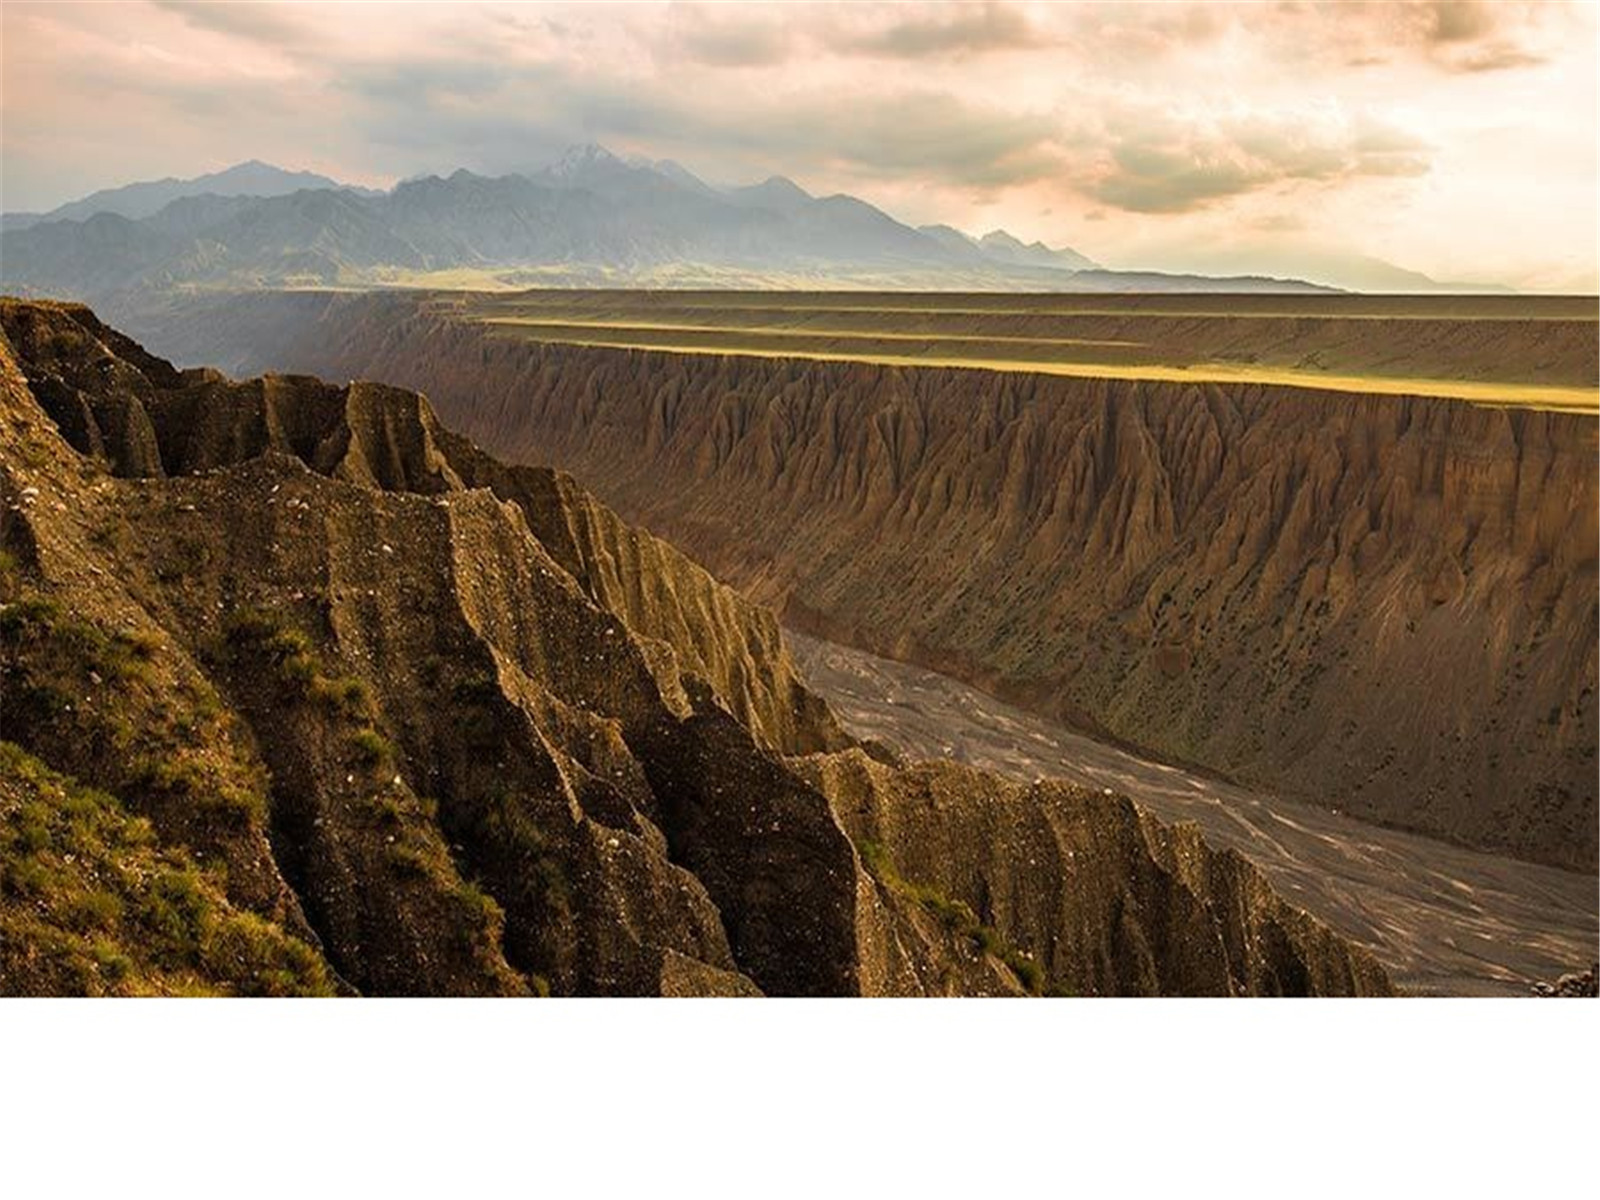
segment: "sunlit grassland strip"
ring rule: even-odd
[[[552,331],[571,330],[635,330],[651,332],[683,332],[719,334],[737,333],[776,338],[855,339],[873,341],[1007,343],[1032,345],[1140,347],[1146,343],[1131,340],[980,334],[959,334],[939,332],[911,332],[760,325],[740,325],[629,321],[623,320],[533,318],[520,316],[493,316],[485,319],[491,324],[535,327]]]
[[[514,312],[555,312],[573,315],[628,313],[646,314],[660,308],[705,311],[726,319],[745,313],[821,314],[840,313],[897,315],[1225,318],[1239,320],[1290,320],[1321,319],[1394,321],[1443,319],[1479,322],[1600,321],[1600,306],[1593,297],[1561,296],[1497,297],[1447,296],[1420,297],[1335,295],[1304,298],[1215,294],[1047,294],[982,295],[971,293],[900,295],[890,301],[871,293],[736,292],[714,293],[665,289],[628,291],[551,289],[546,291],[501,292],[480,296],[483,308]]]
[[[480,317],[504,336],[552,344],[651,351],[687,355],[713,355],[1028,373],[1071,377],[1188,383],[1247,384],[1364,394],[1432,396],[1500,407],[1525,407],[1600,416],[1600,389],[1487,381],[1327,373],[1272,366],[1203,362],[1183,365],[1121,364],[1098,362],[996,358],[939,354],[896,354],[878,351],[860,352],[839,349],[763,348],[737,344],[736,337],[747,330],[722,330],[732,336],[723,341],[687,345],[666,337],[639,336],[639,327],[621,327],[610,337],[598,326],[581,337],[512,320]],[[922,343],[945,339],[907,335]],[[562,322],[562,328],[571,330],[572,322]],[[696,332],[720,332],[694,327]]]

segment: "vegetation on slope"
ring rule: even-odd
[[[13,743],[0,741],[0,979],[5,993],[40,995],[328,995],[335,985],[319,953],[257,914],[230,905],[213,869],[205,870],[186,849],[162,845],[148,821],[130,813],[120,800],[55,772]]]
[[[0,544],[11,557],[0,614],[6,735],[27,757],[0,763],[21,804],[7,818],[6,870],[29,863],[39,815],[24,816],[35,760],[147,820],[152,852],[187,858],[228,906],[308,949],[330,986],[367,994],[746,994],[1017,993],[1022,946],[1082,991],[1384,992],[1388,985],[1369,957],[1294,913],[1248,872],[1197,873],[1151,852],[1148,832],[1099,802],[1079,814],[1119,849],[1097,866],[1096,889],[1057,893],[1047,912],[983,902],[983,892],[1030,895],[1041,885],[1022,864],[1057,835],[1022,823],[1006,839],[1017,857],[962,861],[974,871],[942,894],[988,921],[946,930],[922,902],[873,885],[852,852],[845,820],[893,801],[892,789],[853,798],[801,765],[853,754],[825,708],[798,685],[771,618],[553,475],[501,467],[441,430],[416,394],[282,376],[238,384],[153,361],[77,307],[0,303]],[[1169,960],[1077,954],[1075,929],[1108,927],[1110,911],[1137,912],[1135,945],[1161,946],[1171,923],[1194,949]],[[113,906],[63,882],[29,937],[119,934]],[[274,963],[221,979],[205,924],[196,916],[185,969],[207,987],[288,987]],[[970,772],[951,784],[976,805],[921,824],[931,837],[970,848],[992,781]],[[0,990],[96,990],[75,942],[71,972],[43,977],[0,963]],[[1231,950],[1223,928],[1240,914],[1283,935],[1251,954]],[[66,784],[49,802],[71,809]]]

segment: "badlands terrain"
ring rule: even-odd
[[[827,701],[850,733],[889,745],[910,758],[952,761],[1024,780],[1059,778],[1096,790],[1125,794],[1162,821],[1196,823],[1209,845],[1234,849],[1259,866],[1279,892],[1378,956],[1396,985],[1411,993],[1434,995],[1526,995],[1530,980],[1552,982],[1592,955],[1600,934],[1595,877],[1473,850],[1355,820],[1335,811],[1240,787],[1199,770],[1150,761],[994,699],[947,676],[792,632],[788,639],[801,675]]]
[[[1167,826],[1122,797],[1054,781],[1025,784],[953,764],[917,764],[851,738],[797,675],[772,614],[717,581],[674,548],[625,523],[560,471],[501,463],[440,425],[423,396],[383,385],[273,376],[236,383],[205,367],[179,372],[77,306],[0,300],[0,817],[0,994],[1098,995],[1388,994],[1379,962],[1279,896],[1243,856],[1207,847],[1195,826]]]
[[[443,420],[507,459],[569,469],[622,515],[669,539],[797,632],[939,674],[1097,744],[1208,781],[1206,792],[1316,810],[1320,840],[1243,838],[1260,864],[1295,859],[1306,906],[1377,948],[1409,983],[1442,990],[1496,990],[1593,959],[1596,844],[1596,308],[1591,299],[1505,297],[1057,296],[694,293],[356,294],[301,292],[179,298],[127,318],[146,341],[183,362],[384,380],[425,391]],[[1325,839],[1388,838],[1377,827],[1424,835],[1360,868],[1388,898],[1351,900],[1305,881],[1359,852]],[[1419,867],[1448,844],[1483,853],[1473,876]],[[1475,926],[1463,887],[1506,896]]]

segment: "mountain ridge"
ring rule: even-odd
[[[0,228],[0,279],[13,290],[86,299],[176,287],[303,285],[379,286],[470,272],[479,281],[515,286],[535,271],[553,280],[606,278],[667,287],[702,278],[735,284],[829,280],[874,285],[1038,290],[1231,287],[1249,290],[1319,290],[1298,280],[1107,271],[1077,251],[1024,243],[999,230],[978,238],[936,227],[914,228],[849,194],[814,196],[780,175],[750,187],[712,188],[676,163],[627,162],[596,145],[586,145],[529,174],[486,176],[466,170],[408,178],[385,192],[349,188],[324,178],[251,163],[190,181],[159,181],[106,190],[43,215],[13,214]],[[244,175],[263,177],[265,196],[240,195]],[[424,193],[434,197],[422,222],[414,203]]]
[[[168,177],[157,180],[139,181],[100,190],[40,213],[7,213],[0,217],[0,228],[15,229],[59,220],[83,220],[100,213],[109,213],[135,220],[154,215],[172,201],[194,196],[249,197],[261,198],[284,195],[301,190],[346,189],[366,194],[377,194],[371,189],[358,188],[309,170],[288,170],[253,158],[219,171],[188,178]]]

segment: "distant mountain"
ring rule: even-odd
[[[715,196],[717,190],[674,160],[662,159],[658,160],[638,160],[631,165],[646,167],[653,170],[680,185],[701,194]]]
[[[777,212],[788,213],[799,211],[813,202],[815,198],[788,178],[780,176],[773,176],[759,184],[727,189],[725,194],[736,202],[747,207],[762,208]]]
[[[1407,269],[1374,257],[1321,251],[1287,254],[1280,259],[1283,269],[1305,274],[1334,287],[1364,292],[1408,294],[1429,293],[1512,293],[1514,289],[1501,285],[1462,281],[1439,280],[1420,272]]]
[[[175,178],[138,182],[115,188],[102,190],[44,213],[6,214],[3,229],[18,229],[45,222],[64,220],[83,220],[101,213],[108,213],[136,220],[151,216],[175,200],[204,195],[227,197],[276,197],[307,189],[335,189],[349,186],[310,171],[290,171],[252,159],[221,171],[185,180]],[[367,189],[350,189],[376,195]]]
[[[11,291],[93,300],[112,294],[177,287],[366,286],[393,284],[464,286],[596,285],[802,287],[1060,291],[1204,287],[1192,277],[1109,273],[1075,250],[1026,243],[999,229],[977,239],[945,226],[914,228],[858,198],[843,194],[817,197],[780,175],[746,187],[715,188],[672,161],[626,161],[592,143],[573,148],[549,165],[528,173],[491,177],[466,171],[408,179],[384,194],[345,187],[325,177],[252,162],[195,180],[132,184],[0,229],[0,283]],[[1246,289],[1304,290],[1299,282],[1264,278],[1228,281]]]
[[[1280,237],[1251,242],[1246,240],[1218,249],[1192,249],[1158,257],[1183,269],[1208,274],[1221,270],[1257,274],[1287,274],[1335,288],[1368,293],[1415,294],[1511,293],[1515,290],[1504,286],[1457,280],[1443,280],[1373,257],[1329,248],[1302,238]]]
[[[1076,270],[1096,269],[1100,265],[1071,248],[1052,249],[1037,241],[1026,245],[1008,232],[996,229],[978,239],[979,246],[990,256],[1020,264]]]
[[[1342,289],[1298,279],[1259,274],[1237,275],[1212,275],[1189,273],[1095,269],[1079,272],[1073,276],[1077,290],[1115,292],[1262,293],[1334,293]]]
[[[948,225],[924,225],[918,230],[949,249],[962,252],[975,251],[988,260],[1018,265],[1075,271],[1100,269],[1100,264],[1070,248],[1053,249],[1038,241],[1028,244],[1002,230],[994,230],[977,239]]]

